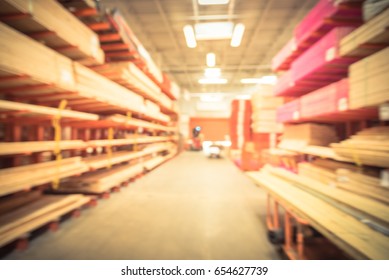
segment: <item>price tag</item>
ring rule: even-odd
[[[381,104],[379,108],[379,114],[380,120],[385,121],[389,120],[389,103],[383,103],[385,104]]]
[[[300,116],[300,115],[299,111],[294,111],[293,114],[293,120],[299,120]]]
[[[346,111],[348,108],[348,99],[344,97],[344,98],[339,99],[338,102],[338,111]]]
[[[385,169],[387,170],[383,170],[382,169],[381,174],[380,178],[381,176],[380,186],[384,187],[389,188],[389,169]]]
[[[334,59],[336,55],[336,48],[334,47],[331,48],[326,51],[326,53],[325,57],[326,61],[330,61]]]

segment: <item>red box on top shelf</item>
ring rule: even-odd
[[[340,43],[341,39],[353,31],[355,29],[351,27],[340,27],[335,28],[293,62],[290,70],[280,79],[278,84],[275,89],[275,94],[279,96],[299,96],[307,93],[322,87],[346,77],[348,72],[348,66],[357,60],[357,58],[351,57],[344,57],[340,56],[339,51]]]
[[[275,56],[272,61],[272,71],[278,71],[289,70],[292,62],[296,59],[315,43],[319,40],[334,28],[342,26],[348,26],[357,27],[363,23],[362,16],[362,11],[361,7],[362,1],[345,1],[338,3],[334,3],[334,0],[321,0],[318,3],[294,29],[294,36],[288,42]]]
[[[343,79],[337,82],[336,82],[305,95],[300,98],[300,115],[302,119],[307,118],[332,114],[342,111],[348,110],[348,96],[349,88],[348,79]]]
[[[321,39],[321,38],[335,27],[342,26],[352,26],[357,27],[363,23],[362,16],[362,1],[357,2],[355,1],[344,1],[336,4],[334,0],[320,0],[317,5],[313,8],[297,26],[294,31],[296,42],[298,48],[309,46]]]

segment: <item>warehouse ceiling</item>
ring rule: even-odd
[[[261,76],[271,74],[270,63],[272,58],[283,45],[290,39],[295,26],[317,2],[317,0],[230,0],[228,4],[220,5],[199,5],[198,0],[101,0],[104,6],[110,8],[118,8],[144,46],[150,53],[157,65],[182,87],[192,93],[216,92],[239,93],[247,91],[251,85],[243,85],[240,80],[244,78],[263,77]],[[187,46],[183,30],[185,25],[193,25],[197,23],[215,22],[230,21],[235,24],[242,23],[246,26],[240,47],[230,47],[230,40],[197,40],[197,45],[194,49]],[[221,68],[221,77],[227,79],[227,84],[215,84],[205,85],[198,82],[203,77],[206,66],[206,55],[210,52],[216,53],[216,67]]]

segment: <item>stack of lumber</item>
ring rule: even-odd
[[[176,83],[171,81],[168,76],[164,73],[163,74],[163,83],[161,84],[161,88],[163,92],[173,100],[177,100],[179,98],[180,94],[180,88]]]
[[[0,77],[20,77],[16,79],[3,80],[0,86],[0,91],[14,94],[21,93],[24,95],[36,92],[40,84],[51,85],[50,93],[55,89],[68,92],[75,91],[75,79],[73,69],[72,61],[69,59],[24,35],[0,22]],[[42,87],[40,93],[47,93],[48,89]],[[34,91],[25,86],[33,86]]]
[[[389,76],[389,47],[386,48],[351,65],[349,73],[350,85],[349,99],[351,109],[379,105],[383,103],[389,101],[389,82],[388,84]]]
[[[43,163],[31,164],[18,167],[8,168],[0,170],[0,176],[2,180],[0,182],[0,196],[9,194],[20,191],[29,189],[36,186],[51,182],[57,178],[61,179],[88,171],[87,165],[82,161],[80,157],[74,157],[61,160],[60,163],[53,161],[45,162]]]
[[[116,123],[123,124],[126,126],[135,127],[140,127],[145,129],[156,130],[165,131],[169,132],[177,131],[177,127],[171,127],[153,123],[133,118],[128,119],[126,116],[120,115],[114,115],[106,117],[103,119],[112,121]]]
[[[325,125],[310,123],[304,123],[306,124],[286,125],[280,144],[278,146],[283,149],[290,150],[297,149],[301,149],[307,146],[315,145],[320,146],[326,146],[334,142],[338,141],[334,127],[330,125]]]
[[[373,127],[361,131],[347,139],[338,143],[334,143],[330,145],[335,151],[338,154],[352,160],[358,164],[368,165],[380,167],[389,168],[389,127]]]
[[[141,137],[137,135],[122,139],[115,139],[111,140],[107,139],[101,140],[91,140],[87,142],[87,145],[92,147],[105,146],[109,145],[114,146],[126,145],[137,144],[149,143],[160,142],[171,141],[172,139],[171,137],[159,136],[145,136]]]
[[[231,148],[234,149],[242,149],[244,142],[248,141],[251,136],[250,125],[251,121],[252,109],[250,100],[239,100],[237,99],[232,101],[231,106],[230,126],[230,130]]]
[[[160,165],[164,162],[168,160],[173,157],[175,153],[171,153],[165,156],[158,156],[151,159],[145,162],[144,161],[144,166],[145,170],[149,171],[155,168]]]
[[[84,111],[102,112],[112,110],[112,107],[116,107],[120,108],[125,112],[129,111],[142,113],[141,108],[143,104],[143,98],[128,89],[121,86],[116,83],[81,65],[82,64],[75,63],[74,68],[77,79],[77,90],[85,96],[92,96],[101,101],[102,103],[99,107],[94,104],[73,104],[69,102],[70,105],[77,110]]]
[[[388,45],[389,39],[389,9],[386,10],[348,35],[341,40],[340,51],[341,56],[357,56],[364,57],[372,54]]]
[[[17,117],[24,118],[31,118],[43,116],[55,117],[60,115],[62,119],[69,119],[82,120],[95,121],[99,119],[98,115],[88,113],[80,112],[69,110],[61,110],[44,106],[35,105],[17,102],[2,100],[0,100],[0,113],[5,115],[10,112],[14,113],[17,112]],[[14,116],[15,118],[15,114],[11,114]],[[7,121],[7,119],[4,120]]]
[[[294,100],[286,103],[282,105],[277,108],[277,114],[276,116],[277,122],[283,123],[296,121],[300,120],[300,98],[298,98]]]
[[[45,195],[38,199],[25,205],[5,214],[0,216],[0,246],[3,246],[53,221],[58,220],[61,216],[81,207],[90,201],[90,198],[79,195],[70,195],[66,196],[52,195]]]
[[[301,162],[303,158],[302,155],[296,152],[289,151],[282,149],[273,148],[269,149],[266,149],[262,151],[261,155],[264,163],[274,166],[282,167],[288,169],[288,170],[297,171],[297,166],[298,162]]]
[[[348,108],[348,100],[349,86],[348,79],[343,79],[337,82],[336,82],[305,95],[300,98],[300,115],[302,119],[307,119],[320,116],[336,115],[336,113],[347,110]]]
[[[282,132],[283,128],[282,124],[277,123],[276,116],[276,110],[283,102],[283,98],[275,97],[268,94],[273,92],[273,87],[254,93],[251,98],[252,110],[252,115],[251,119],[252,121],[251,126],[253,133],[278,133]]]
[[[56,146],[56,141],[28,141],[24,142],[0,142],[0,155],[23,154],[28,154],[36,152],[51,151],[55,150]],[[87,148],[87,143],[81,140],[64,140],[60,142],[59,146],[61,150],[82,149]]]
[[[80,60],[94,64],[102,64],[104,61],[104,54],[100,47],[97,35],[63,7],[56,1],[52,0],[36,0],[32,1],[16,0],[0,0],[0,17],[2,21],[19,31],[31,37],[53,49],[74,60]],[[15,17],[18,14],[24,16]]]
[[[379,172],[375,169],[358,167],[352,164],[342,163],[330,160],[321,159],[317,159],[314,161],[309,163],[305,162],[298,165],[298,172],[300,176],[308,177],[319,181],[324,184],[341,188],[351,192],[377,200],[387,204],[389,204],[389,190],[382,187],[382,183]]]
[[[88,166],[90,170],[93,170],[107,167],[109,164],[114,165],[120,163],[125,162],[151,154],[161,152],[172,148],[172,143],[163,143],[161,144],[156,144],[148,146],[141,151],[134,152],[122,151],[114,152],[110,158],[107,154],[94,156],[83,158],[83,162]]]
[[[298,175],[284,169],[275,167],[266,166],[265,169],[269,171],[272,174],[290,182],[305,190],[314,192],[315,194],[322,195],[330,199],[362,213],[367,216],[372,220],[386,227],[389,227],[389,206],[380,202],[374,200],[342,189],[331,187],[321,182],[315,178],[314,179]]]
[[[336,206],[305,190],[288,180],[274,174],[270,171],[263,168],[261,172],[247,172],[248,175],[254,182],[262,187],[284,207],[305,220],[317,230],[352,257],[358,259],[385,259],[389,258],[389,237],[378,232],[349,214],[336,207]],[[324,187],[326,191],[329,187]],[[384,206],[380,204],[380,209]],[[386,205],[385,211],[388,210]],[[386,215],[386,220],[389,215]]]
[[[95,9],[97,8],[97,4],[96,1],[92,0],[58,0],[62,5],[70,10],[74,10],[81,9],[90,8]]]
[[[132,62],[112,62],[103,66],[95,67],[94,70],[106,77],[137,93],[141,95],[145,98],[149,99],[155,102],[168,109],[172,110],[173,102],[162,93],[160,88],[142,71]]]
[[[340,26],[359,26],[362,22],[361,3],[356,4],[357,3],[347,3],[347,1],[338,1],[324,0],[320,0],[315,6],[294,29],[293,36],[288,42],[275,56],[272,61],[272,67],[273,71],[277,71],[288,70],[292,62],[296,59],[308,48],[329,32],[335,27]]]
[[[21,192],[15,193],[11,195],[3,197],[0,197],[0,217],[3,215],[8,213],[15,209],[27,204],[33,202],[37,200],[41,197],[42,193],[40,190],[30,190],[32,191],[25,192]]]
[[[293,36],[278,53],[273,57],[272,62],[272,69],[274,72],[288,70],[290,67],[291,62],[296,58],[298,57],[300,51],[298,49],[296,44],[296,40]]]
[[[347,76],[348,66],[358,59],[350,57],[346,58],[339,55],[339,48],[340,40],[352,32],[355,28],[347,27],[338,27],[335,28],[317,42],[294,61],[286,77],[281,77],[282,83],[275,88],[275,94],[279,96],[298,96],[319,88],[333,82],[335,82]]]
[[[374,0],[366,0],[368,1],[364,1],[363,8],[363,18],[365,22],[370,20],[376,16],[377,15],[386,10],[389,6],[389,1],[385,0],[378,0],[380,1]]]
[[[120,184],[130,179],[143,172],[143,163],[138,163],[133,165],[126,164],[117,166],[110,169],[104,169],[88,173],[83,175],[76,178],[72,178],[65,182],[61,184],[59,188],[56,191],[60,193],[81,193],[94,194],[103,193],[108,191],[114,187],[120,186]]]

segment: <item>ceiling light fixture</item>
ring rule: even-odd
[[[217,78],[221,76],[221,69],[219,68],[206,68],[204,74],[205,77],[208,78]]]
[[[229,0],[198,0],[199,5],[219,5],[228,4],[229,2]]]
[[[193,27],[190,25],[185,25],[183,29],[187,46],[190,48],[195,48],[197,45],[196,39]]]
[[[199,84],[227,84],[228,80],[223,78],[202,78],[198,80]]]
[[[212,53],[207,53],[206,58],[206,63],[208,67],[214,67],[216,64],[216,58],[215,53],[214,53],[210,52]]]
[[[209,22],[205,23],[199,23],[195,24],[195,31],[196,39],[199,40],[211,40],[230,39],[233,33],[233,29],[234,25],[232,22]]]
[[[232,35],[231,42],[231,46],[234,47],[239,47],[241,43],[245,29],[245,28],[244,24],[240,23],[239,23],[235,25]]]
[[[269,76],[264,76],[260,78],[245,78],[240,80],[242,84],[260,84],[275,85],[277,82],[277,76],[273,75],[267,75]]]

